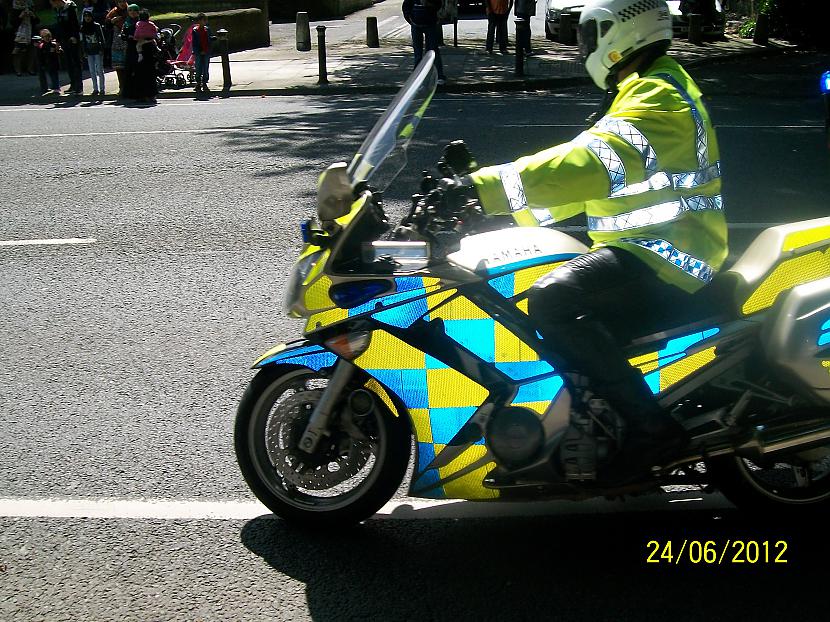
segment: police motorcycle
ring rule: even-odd
[[[305,320],[304,340],[276,346],[255,361],[256,374],[240,402],[235,427],[235,447],[240,470],[254,494],[273,512],[291,521],[317,526],[357,522],[371,516],[395,494],[406,475],[410,496],[433,499],[502,500],[582,499],[661,492],[665,486],[684,484],[720,491],[742,509],[808,514],[830,508],[830,217],[779,226],[763,231],[734,266],[715,277],[696,303],[632,337],[627,353],[667,413],[683,425],[692,441],[676,455],[622,485],[606,485],[598,474],[626,442],[624,420],[574,374],[556,364],[556,343],[544,343],[527,314],[527,291],[538,278],[588,249],[576,239],[552,228],[514,228],[479,216],[473,204],[458,209],[439,199],[438,182],[427,174],[403,223],[391,231],[383,206],[381,177],[401,171],[406,146],[432,98],[436,84],[430,51],[375,126],[350,164],[334,164],[319,178],[318,219],[302,224],[304,246],[289,279],[286,303],[289,315]],[[463,144],[452,143],[437,166],[443,178],[465,175],[476,166]]]

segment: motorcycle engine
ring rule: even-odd
[[[544,438],[544,431],[539,417],[531,410],[520,407],[506,407],[499,410],[490,418],[485,435],[487,445],[499,463],[509,468],[517,468],[528,465],[538,454],[543,444]]]
[[[596,481],[598,467],[612,457],[621,444],[624,425],[621,419],[607,404],[604,400],[590,400],[585,413],[572,412],[569,426],[566,431],[559,446],[559,458],[566,480],[573,481]]]

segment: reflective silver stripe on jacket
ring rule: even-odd
[[[630,145],[640,153],[646,173],[647,177],[654,175],[658,169],[658,164],[657,157],[653,148],[643,134],[633,125],[626,121],[609,117],[604,117],[595,124],[595,130],[613,134],[619,137]]]
[[[697,171],[668,174],[664,172],[659,172],[644,181],[626,186],[617,192],[613,194],[611,198],[630,196],[667,188],[680,189],[692,189],[718,179],[721,174],[719,161],[710,166]]]
[[[694,101],[689,94],[677,80],[669,74],[654,74],[668,82],[675,88],[690,107],[691,112],[696,128],[696,154],[699,168],[704,169],[709,165],[708,140],[705,126],[701,115]]]
[[[714,270],[705,262],[697,258],[674,247],[670,242],[661,239],[639,238],[624,238],[618,241],[635,244],[648,250],[653,252],[688,274],[706,283],[710,282],[714,275]]]
[[[553,224],[555,220],[550,211],[546,209],[532,209],[531,212],[537,221],[539,226],[545,226]]]
[[[677,218],[686,212],[708,210],[723,210],[722,195],[711,197],[701,196],[683,197],[675,201],[670,201],[639,209],[615,216],[599,217],[588,217],[588,227],[589,231],[607,232],[612,231],[621,231],[669,222]]]
[[[524,190],[522,181],[519,172],[513,164],[506,164],[499,167],[499,174],[510,208],[510,212],[516,212],[524,209],[528,207],[527,199]]]
[[[574,141],[575,144],[583,145],[593,152],[599,159],[605,168],[608,174],[610,185],[610,196],[625,187],[625,168],[621,159],[615,151],[604,141],[586,132],[582,132]]]

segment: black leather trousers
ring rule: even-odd
[[[595,393],[609,401],[629,425],[647,434],[659,434],[665,431],[666,419],[639,371],[630,366],[622,347],[656,316],[671,313],[671,309],[687,303],[691,295],[659,279],[649,267],[635,256],[623,250],[606,247],[573,259],[536,282],[529,293],[529,315],[549,346],[566,364],[565,370],[586,376]]]

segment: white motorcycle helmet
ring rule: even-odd
[[[589,0],[582,12],[579,23],[579,34],[580,50],[588,72],[597,86],[604,90],[614,85],[608,81],[635,53],[658,42],[666,41],[670,42],[673,36],[672,21],[668,6],[664,0]]]

